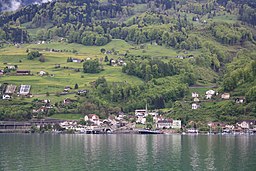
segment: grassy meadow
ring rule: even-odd
[[[0,69],[4,68],[8,65],[17,65],[19,70],[30,70],[33,75],[27,76],[19,76],[15,75],[16,71],[12,71],[9,75],[5,75],[0,77],[1,84],[2,83],[14,84],[18,86],[22,84],[27,84],[32,86],[31,91],[35,98],[42,99],[46,98],[46,93],[49,93],[48,99],[55,101],[61,100],[65,97],[69,97],[71,98],[75,96],[74,94],[56,97],[56,93],[62,92],[65,86],[75,87],[73,86],[78,83],[79,89],[89,89],[91,85],[90,83],[103,76],[110,82],[121,82],[126,81],[129,83],[138,85],[144,82],[139,78],[122,73],[120,66],[109,66],[108,63],[103,62],[104,71],[94,74],[83,73],[83,63],[77,63],[67,62],[67,58],[70,57],[84,59],[88,58],[95,59],[105,58],[105,54],[102,54],[100,50],[103,48],[107,50],[113,50],[117,52],[115,55],[113,53],[108,55],[108,59],[112,58],[116,59],[123,56],[119,55],[127,53],[135,55],[145,55],[157,57],[166,56],[167,58],[176,56],[179,53],[173,49],[162,46],[147,44],[145,44],[142,49],[139,45],[133,45],[121,40],[114,40],[106,45],[101,47],[95,46],[86,46],[78,44],[69,44],[65,42],[52,42],[44,44],[23,44],[19,47],[8,45],[0,50]],[[46,61],[41,63],[38,59],[30,60],[27,59],[27,49],[31,50],[34,49],[38,49],[40,53],[42,53]],[[47,48],[65,51],[66,52],[54,52],[46,51]],[[49,74],[46,76],[39,76],[38,73],[43,70]],[[55,68],[55,64],[60,64],[60,68]],[[72,53],[73,49],[77,51],[77,53]],[[80,72],[75,71],[75,69],[80,69]]]
[[[84,117],[82,116],[84,115],[78,114],[56,114],[52,115],[48,118],[57,119],[72,120],[79,120]]]

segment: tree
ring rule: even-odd
[[[97,59],[93,60],[88,60],[84,62],[83,67],[85,73],[99,73],[102,69],[102,67]]]
[[[255,86],[251,88],[250,88],[248,92],[246,94],[246,98],[248,102],[256,101],[256,86]]]
[[[103,48],[101,48],[100,52],[101,50],[101,54],[102,52],[103,54],[107,51]]]
[[[37,51],[32,51],[27,54],[27,59],[32,60],[35,58],[40,57],[42,54]]]
[[[149,123],[153,123],[153,116],[149,114],[146,118],[146,122]]]
[[[74,89],[78,89],[78,84],[76,83],[74,87]]]
[[[108,56],[105,56],[104,62],[108,62],[109,61]]]

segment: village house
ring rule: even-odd
[[[67,92],[72,89],[70,86],[66,86],[64,89],[64,92]]]
[[[16,67],[11,65],[8,65],[7,68],[9,70],[16,70]]]
[[[116,116],[112,115],[110,115],[107,120],[107,123],[112,126],[116,126],[117,122],[116,120]]]
[[[149,114],[150,115],[153,117],[153,122],[155,122],[155,124],[158,120],[158,113],[159,112],[155,111],[148,112],[147,107],[145,108],[147,109],[141,109],[135,110],[135,114],[136,118],[137,118],[136,123],[146,124],[146,118]]]
[[[15,74],[20,75],[30,75],[32,73],[28,70],[19,70],[15,72],[17,73]]]
[[[30,92],[31,86],[29,85],[21,85],[20,88],[19,94],[25,96],[29,94]]]
[[[111,58],[110,61],[110,65],[113,66],[125,66],[126,64],[123,59],[119,58],[120,59],[115,60]]]
[[[59,124],[63,129],[70,130],[77,130],[78,125],[76,121],[64,121]]]
[[[192,109],[196,110],[197,109],[201,106],[195,103],[192,104]]]
[[[3,75],[4,75],[4,70],[0,70],[0,76]]]
[[[181,120],[173,120],[172,124],[172,128],[175,129],[181,129]]]
[[[221,96],[222,99],[227,100],[230,98],[230,94],[228,93],[223,93]]]
[[[63,100],[63,104],[68,105],[66,104],[70,104],[76,101],[69,98],[67,98]]]
[[[45,106],[41,106],[41,107],[37,109],[33,109],[32,112],[35,113],[42,113],[46,111],[46,107]]]
[[[59,64],[55,64],[55,68],[60,68],[62,66]]]
[[[235,100],[235,101],[237,104],[241,104],[245,102],[245,97],[241,96],[243,97],[237,97]]]
[[[156,127],[159,129],[172,129],[170,128],[175,129],[181,129],[181,120],[178,120],[168,119],[163,118],[156,123]]]
[[[99,126],[101,122],[100,121],[99,117],[95,114],[88,114],[90,115],[86,115],[84,118],[84,121],[88,122],[88,121],[94,124],[94,125],[98,125]]]
[[[198,98],[199,96],[200,95],[196,92],[192,92],[192,98]]]
[[[105,55],[112,54],[112,51],[108,50],[104,53],[107,54]]]
[[[84,95],[89,91],[85,90],[78,90],[77,93],[79,95]]]
[[[245,121],[240,121],[236,123],[237,126],[243,129],[256,129],[256,120],[243,120]]]
[[[14,94],[17,86],[15,85],[7,85],[5,92],[5,94],[11,95]]]
[[[225,132],[229,132],[227,130],[229,129],[225,129],[226,124],[221,122],[210,122],[207,124],[210,128],[210,132],[214,132],[217,133],[224,129],[227,131]]]
[[[179,59],[184,59],[186,57],[182,56],[178,55],[178,56],[175,57]]]
[[[135,110],[135,116],[143,116],[147,114],[147,110],[145,109],[137,109],[139,110]]]
[[[43,76],[48,74],[44,71],[40,71],[38,74],[40,75],[38,76]]]
[[[7,100],[11,99],[11,96],[7,94],[5,95],[3,95],[2,98],[3,100]]]
[[[210,90],[206,91],[206,99],[211,99],[214,94],[215,96],[215,91],[213,90]]]
[[[72,62],[75,63],[82,63],[84,60],[76,58],[72,58]]]
[[[199,102],[200,101],[199,98],[196,97],[192,100],[195,102]]]
[[[136,123],[141,124],[146,124],[146,117],[144,116],[139,115],[138,117],[137,115],[137,118]]]
[[[171,119],[163,119],[165,120],[161,120],[157,122],[156,127],[159,129],[168,129],[172,128],[173,120]]]

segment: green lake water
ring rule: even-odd
[[[0,170],[7,171],[81,171],[138,171],[177,171],[181,170],[188,171],[203,171],[207,170],[226,171],[256,171],[256,136],[243,135],[235,136],[230,135],[226,136],[211,135],[213,136],[195,135],[126,135],[85,135],[39,134],[0,134]]]

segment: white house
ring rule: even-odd
[[[195,97],[193,101],[195,102],[199,102],[200,101],[199,98]]]
[[[76,63],[80,63],[84,61],[81,59],[76,58],[72,58],[72,62]]]
[[[137,116],[137,118],[136,123],[145,124],[146,124],[146,117],[144,116]]]
[[[93,123],[94,124],[99,126],[100,125],[100,121],[98,116],[95,114],[88,114],[90,115],[86,115],[84,118],[85,121],[89,121]]]
[[[158,123],[156,125],[158,129],[167,129],[172,128],[173,121],[170,119],[166,119],[158,121]]]
[[[237,123],[237,126],[241,127],[243,129],[248,129],[252,128],[255,129],[256,127],[256,120],[244,120],[246,121],[241,121]]]
[[[242,123],[237,123],[237,125],[243,129],[249,129],[250,126],[248,122],[244,121],[240,122]]]
[[[235,99],[235,102],[239,104],[240,102],[240,104],[245,102],[245,98],[243,97],[239,97]]]
[[[30,92],[31,86],[29,85],[21,85],[19,94],[22,95],[28,95]]]
[[[9,95],[3,95],[2,99],[7,100],[11,99],[11,96]]]
[[[145,109],[137,109],[139,110],[135,110],[135,116],[142,116],[147,115],[147,110]]]
[[[230,94],[228,93],[223,93],[221,96],[222,99],[227,100],[230,98]]]
[[[201,106],[195,103],[192,104],[192,109],[197,109]]]
[[[15,70],[16,68],[17,67],[13,66],[10,65],[6,67],[10,70]]]
[[[41,71],[40,70],[39,75],[42,76],[46,75],[46,72],[45,71]]]
[[[174,129],[181,129],[181,120],[173,120],[172,127]]]
[[[215,96],[215,91],[213,90],[210,90],[206,91],[205,95],[206,93],[206,99],[211,99],[214,94]]]
[[[192,92],[192,98],[198,98],[199,96],[200,95],[196,92]]]

